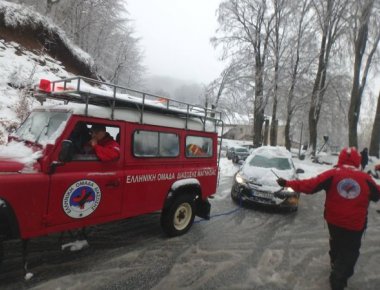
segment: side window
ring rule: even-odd
[[[134,132],[133,139],[133,152],[134,156],[139,157],[174,157],[178,156],[179,152],[179,138],[177,134],[160,132],[138,130]]]
[[[158,156],[158,132],[146,131],[141,131],[139,130],[134,132],[133,141],[133,154],[138,157],[154,157]]]
[[[197,158],[206,157],[211,157],[213,154],[212,150],[213,146],[213,142],[211,138],[195,136],[187,136],[186,139],[186,157],[193,157]]]
[[[120,127],[110,126],[106,124],[97,124],[80,121],[76,123],[76,124],[73,130],[70,134],[68,139],[72,141],[74,150],[74,154],[73,161],[82,161],[86,160],[93,161],[98,161],[99,159],[92,147],[90,142],[92,138],[97,138],[98,144],[109,143],[117,140],[120,135]],[[96,128],[96,133],[95,134],[92,132],[92,128]]]
[[[160,156],[165,157],[175,157],[179,155],[179,140],[178,135],[170,133],[159,133],[159,138],[160,138],[159,142],[160,146],[159,145],[160,151]]]

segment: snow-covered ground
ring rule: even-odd
[[[0,143],[6,141],[7,133],[4,128],[13,123],[18,124],[22,121],[18,117],[16,112],[22,97],[22,91],[18,88],[37,84],[40,79],[46,79],[55,80],[64,77],[70,77],[60,62],[51,58],[45,54],[38,54],[22,49],[18,44],[13,42],[9,43],[0,38],[0,64],[1,70],[0,75]],[[37,100],[29,98],[28,101],[31,108],[40,104]],[[41,65],[42,62],[46,65]],[[2,133],[4,138],[1,138]]]
[[[60,234],[34,239],[30,242],[29,267],[34,276],[30,281],[24,282],[21,257],[21,245],[19,241],[5,242],[4,264],[0,271],[0,289],[224,289],[301,290],[308,289],[323,290],[328,289],[329,260],[328,255],[328,235],[323,216],[324,193],[320,193],[310,196],[302,196],[298,213],[287,214],[240,207],[231,201],[230,196],[233,176],[239,167],[223,157],[220,162],[220,174],[218,190],[212,201],[212,219],[208,221],[197,219],[191,231],[183,236],[169,239],[161,233],[158,212],[118,222],[93,227],[89,229],[88,238],[65,236],[60,243]],[[6,139],[5,126],[20,122],[15,112],[21,98],[20,87],[37,83],[41,77],[52,80],[71,76],[61,63],[42,52],[28,51],[16,43],[0,40],[0,143]],[[378,266],[380,262],[380,230],[379,226],[380,216],[375,210],[380,208],[380,204],[371,204],[369,212],[368,229],[363,239],[363,244],[355,275],[350,279],[348,290],[378,289],[380,281]],[[295,166],[305,171],[300,178],[308,178],[330,168],[338,160],[336,155],[321,153],[318,160],[323,164],[312,163],[310,159],[302,160],[294,158]],[[17,159],[26,163],[35,158],[27,148],[17,148]],[[252,143],[252,141],[223,140],[222,147]],[[15,154],[14,147],[0,147],[0,156],[9,155],[9,149]],[[11,13],[6,21],[26,21]],[[16,6],[0,0],[0,9],[9,4],[9,12]],[[380,161],[374,158],[370,158],[369,170]],[[31,106],[39,105],[38,101],[33,101]],[[296,149],[293,156],[297,156]]]
[[[29,255],[30,267],[35,276],[28,282],[24,281],[21,266],[20,243],[12,242],[6,244],[4,267],[0,275],[0,289],[7,289],[221,289],[302,290],[306,289],[323,290],[329,289],[328,279],[329,271],[328,242],[328,232],[323,217],[324,192],[313,195],[302,195],[298,212],[288,214],[245,207],[241,208],[230,200],[230,194],[233,176],[239,167],[226,158],[222,158],[218,190],[212,202],[212,217],[210,221],[197,219],[191,230],[184,236],[169,239],[162,234],[159,223],[159,213],[150,214],[118,222],[91,228],[88,233],[87,243],[66,236],[61,244],[58,243],[59,234],[31,240],[31,251]],[[380,216],[375,210],[380,208],[380,204],[370,204],[368,224],[355,274],[349,281],[349,290],[362,290],[377,289],[380,282],[378,267],[380,260],[380,230],[379,226]],[[312,176],[332,167],[331,166],[312,163],[309,159],[303,160],[294,159],[296,166],[305,170],[302,179]],[[78,245],[87,245],[82,251],[70,251],[78,249]]]

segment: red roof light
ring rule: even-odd
[[[40,82],[39,86],[39,90],[45,92],[50,93],[51,91],[51,84],[50,80],[45,79],[41,79]]]

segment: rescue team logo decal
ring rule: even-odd
[[[353,199],[357,197],[360,193],[361,188],[360,187],[360,186],[355,180],[348,178],[340,181],[337,186],[338,192],[343,198],[349,199]]]
[[[83,218],[89,216],[98,206],[100,202],[101,198],[101,191],[98,185],[94,182],[90,180],[80,180],[69,187],[66,191],[63,197],[63,204],[62,202],[64,212],[69,216],[78,219]]]

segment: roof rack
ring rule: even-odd
[[[144,123],[144,112],[146,111],[175,116],[180,118],[185,119],[185,129],[188,129],[188,119],[200,119],[203,125],[203,130],[206,131],[206,122],[209,121],[213,123],[216,132],[218,125],[223,127],[222,112],[200,106],[178,101],[164,97],[112,84],[81,76],[69,78],[53,81],[45,80],[41,80],[39,86],[34,89],[33,95],[42,102],[48,99],[62,100],[66,103],[70,102],[86,104],[85,113],[87,116],[89,104],[99,106],[111,108],[111,114],[110,118],[114,120],[114,109],[133,108],[138,110],[140,114],[140,123]]]

